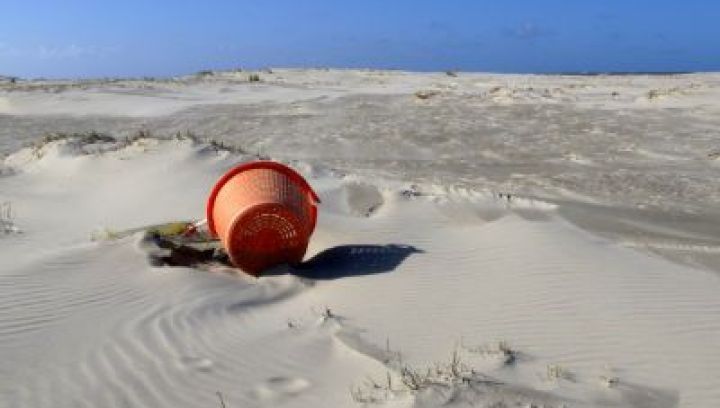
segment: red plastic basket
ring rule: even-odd
[[[208,227],[211,233],[220,238],[233,264],[248,273],[256,276],[269,267],[284,263],[295,264],[302,261],[317,220],[317,204],[321,201],[304,178],[294,170],[282,164],[271,161],[257,161],[236,166],[225,174],[214,186],[207,201],[207,213]]]

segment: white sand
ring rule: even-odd
[[[301,146],[312,140],[312,150],[332,156],[339,138],[305,133],[297,127],[299,147],[287,143],[278,153],[301,171],[322,196],[319,224],[307,258],[316,256],[303,277],[278,269],[258,280],[221,271],[151,266],[141,233],[116,240],[92,239],[117,230],[204,216],[204,200],[211,185],[229,167],[252,157],[223,151],[190,140],[141,139],[126,147],[118,142],[87,145],[68,139],[7,155],[0,178],[0,203],[12,203],[10,219],[0,211],[0,407],[220,407],[219,391],[228,407],[352,407],[374,398],[377,405],[396,406],[711,407],[720,405],[720,235],[712,212],[704,211],[713,190],[700,190],[699,185],[718,170],[712,161],[690,164],[686,148],[658,156],[673,144],[699,146],[691,141],[634,146],[629,158],[574,153],[568,165],[598,170],[629,161],[641,168],[672,168],[690,180],[681,186],[692,191],[711,191],[692,200],[665,188],[649,192],[646,181],[630,177],[601,184],[594,191],[552,184],[554,175],[537,171],[518,180],[511,198],[497,195],[497,187],[510,185],[489,177],[487,184],[467,176],[485,169],[444,168],[436,155],[452,154],[454,147],[387,140],[385,152],[368,140],[364,149],[347,148],[341,171],[319,165]],[[232,82],[237,75],[172,85],[181,102],[168,102],[165,90],[143,98],[110,92],[104,84],[47,95],[42,90],[13,90],[0,93],[0,120],[12,125],[28,116],[34,126],[46,126],[44,115],[188,115],[197,120],[189,104],[265,106],[267,99],[289,104],[324,97],[405,95],[420,89],[441,89],[437,98],[459,98],[482,85],[483,105],[601,104],[606,109],[684,109],[688,116],[717,110],[717,75],[665,78],[535,78],[525,76],[461,75],[457,79],[438,74],[278,71],[273,83],[250,93],[241,90],[258,85]],[[424,372],[425,367],[448,363],[455,350],[462,361],[455,370],[436,369],[419,391],[410,390],[401,381],[403,366]],[[705,90],[689,100],[672,93],[646,100],[639,99],[650,90],[680,81],[701,83]],[[622,201],[628,194],[650,200],[655,194],[669,202],[667,206],[639,208]],[[571,100],[546,100],[537,84],[553,89],[558,81]],[[623,82],[627,95],[612,106],[605,91]],[[556,146],[547,146],[548,162],[528,163],[534,169],[552,168]],[[486,160],[508,160],[506,150],[487,147]],[[456,184],[425,175],[445,172],[455,175]],[[545,188],[522,194],[529,177]],[[220,87],[238,87],[218,98],[207,96]],[[410,160],[429,160],[424,173]],[[497,343],[506,341],[514,351],[503,354]],[[587,88],[567,87],[568,80],[587,84]],[[498,83],[522,85],[493,91]],[[474,147],[471,135],[458,144]],[[567,146],[567,150],[583,152],[583,145]],[[449,121],[447,134],[460,137]],[[405,135],[412,125],[394,131]]]

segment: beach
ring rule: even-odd
[[[720,74],[582,76],[313,69],[267,69],[251,81],[246,71],[220,71],[167,79],[30,80],[0,81],[0,309],[0,407],[366,407],[710,407],[720,405],[720,213],[716,204],[720,199]],[[255,279],[229,267],[199,268],[158,265],[143,229],[156,224],[204,219],[206,199],[215,181],[235,164],[260,159],[279,160],[300,172],[320,196],[319,219],[302,269],[282,265]]]

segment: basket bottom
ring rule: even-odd
[[[270,203],[256,206],[245,211],[237,217],[230,227],[224,240],[231,262],[236,266],[248,273],[257,276],[265,270],[269,268],[283,263],[294,264],[300,263],[306,252],[308,241],[304,226],[296,215],[286,207],[278,204]]]

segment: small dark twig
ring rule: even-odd
[[[227,408],[223,398],[222,392],[218,391],[216,393],[219,399],[221,407],[223,408]]]
[[[225,401],[222,396],[222,392],[218,391],[216,391],[215,394],[217,394],[218,398],[220,401],[220,406],[223,408],[227,408],[225,405]]]

